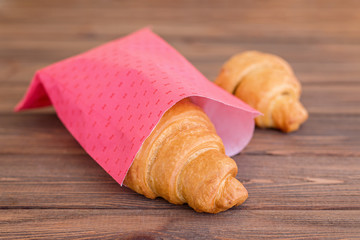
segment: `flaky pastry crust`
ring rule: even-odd
[[[255,51],[248,51],[234,56],[224,64],[219,75],[215,81],[218,86],[233,94],[259,111],[263,113],[263,116],[258,116],[255,120],[258,127],[278,128],[284,132],[291,132],[297,130],[302,123],[306,121],[308,117],[308,113],[299,100],[301,92],[301,86],[289,64],[280,57]]]
[[[238,170],[234,160],[225,155],[224,146],[213,125],[205,113],[197,106],[186,99],[176,104],[164,114],[153,131],[143,144],[126,176],[124,184],[135,191],[149,198],[161,197],[174,204],[182,204],[186,203],[195,210],[199,212],[217,213],[243,203],[247,198],[248,194],[246,189],[235,177]]]

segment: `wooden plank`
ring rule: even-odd
[[[244,154],[248,154],[257,155],[262,154],[266,155],[307,156],[360,156],[360,119],[359,115],[349,115],[345,113],[343,114],[312,114],[307,122],[303,125],[299,131],[289,134],[285,134],[275,130],[256,129],[253,138],[244,151]],[[27,112],[15,114],[0,114],[0,140],[1,144],[0,153],[9,154],[78,154],[83,152],[79,146],[54,113],[35,113]]]
[[[360,112],[359,104],[360,100],[360,83],[349,83],[347,84],[340,82],[333,84],[322,84],[314,85],[309,83],[303,85],[303,91],[301,100],[310,113],[311,114],[318,113],[329,114],[333,114],[337,113],[342,114],[359,114]],[[11,112],[15,106],[21,99],[25,93],[29,83],[19,84],[10,84],[6,83],[2,84],[0,82],[0,113]]]
[[[78,16],[94,17],[102,15],[101,23],[110,23],[116,20],[121,21],[144,22],[146,21],[156,23],[166,20],[168,25],[182,19],[182,23],[186,23],[198,21],[204,23],[204,17],[207,17],[208,22],[214,22],[218,24],[225,23],[231,23],[231,20],[237,20],[241,23],[245,20],[252,22],[261,22],[266,20],[270,27],[276,24],[277,28],[281,26],[292,26],[296,27],[300,26],[299,31],[303,25],[313,29],[317,27],[323,26],[327,29],[334,28],[339,30],[342,25],[346,31],[347,29],[356,30],[354,23],[360,21],[360,16],[356,14],[359,7],[355,8],[347,8],[329,9],[325,12],[315,8],[306,8],[308,9],[299,8],[295,9],[291,7],[280,8],[276,8],[271,11],[263,7],[251,9],[246,9],[242,8],[241,4],[236,4],[229,8],[218,8],[213,15],[214,9],[205,7],[199,8],[146,8],[137,8],[129,9],[121,6],[114,8],[68,8],[63,10],[56,8],[47,9],[35,8],[21,9],[17,8],[11,9],[11,14],[4,13],[1,18],[8,23],[39,23],[45,20],[48,20],[46,24],[71,23],[71,19],[77,19],[77,24],[97,22],[92,19],[81,18]],[[340,23],[337,18],[346,16]],[[285,14],[291,9],[292,15]],[[280,22],[285,19],[289,20],[286,22]],[[307,19],[303,19],[306,15]]]
[[[151,6],[153,4],[139,3],[140,7],[128,6],[123,2],[112,7],[104,5],[90,8],[91,4],[71,4],[62,2],[56,7],[46,7],[47,3],[41,3],[41,7],[29,8],[17,8],[16,3],[5,7],[11,14],[4,13],[0,33],[3,33],[5,39],[13,40],[12,33],[16,33],[18,38],[25,39],[30,36],[39,39],[47,38],[62,40],[74,38],[73,31],[80,32],[79,36],[93,38],[115,37],[119,35],[119,31],[124,34],[150,23],[162,34],[169,35],[174,35],[178,38],[189,38],[200,37],[204,40],[211,40],[215,37],[230,39],[236,37],[237,41],[266,42],[319,42],[357,43],[360,35],[358,24],[360,20],[358,13],[359,4],[344,4],[340,7],[335,8],[331,4],[320,4],[322,9],[328,8],[326,11],[322,11],[311,2],[300,4],[280,4],[284,6],[274,7],[277,3],[273,1],[269,4],[255,4],[249,8],[243,2],[239,4],[220,4],[220,6],[214,2],[207,4],[176,4],[177,6]],[[217,14],[211,14],[216,6]],[[102,15],[101,20],[93,16]],[[25,29],[20,26],[27,25]],[[269,7],[273,8],[270,12]]]
[[[248,50],[255,50],[272,53],[280,56],[292,63],[321,63],[330,63],[343,65],[350,62],[354,65],[359,66],[360,58],[360,45],[344,44],[329,44],[285,43],[255,43],[248,42],[242,43],[237,41],[226,43],[218,41],[214,42],[204,42],[198,41],[190,44],[183,40],[173,40],[169,43],[191,61],[212,61],[214,62],[219,61],[223,63],[231,56],[237,53]],[[106,42],[99,40],[55,41],[44,40],[38,41],[25,41],[17,40],[15,41],[0,41],[0,55],[4,61],[14,60],[31,61],[36,57],[36,61],[50,62],[58,61],[63,59],[83,52]]]
[[[150,9],[155,8],[170,8],[174,9],[183,8],[213,8],[215,9],[240,7],[244,9],[257,9],[262,7],[271,10],[280,8],[307,9],[320,8],[326,10],[332,9],[355,8],[359,7],[359,2],[356,0],[346,0],[339,4],[338,0],[319,0],[315,1],[311,0],[292,0],[290,3],[282,0],[260,1],[242,1],[240,2],[227,0],[220,2],[216,0],[208,0],[206,5],[202,2],[195,2],[191,0],[173,1],[154,0],[150,2],[145,0],[131,1],[108,1],[104,4],[99,4],[97,0],[79,0],[75,1],[67,0],[54,0],[50,2],[45,0],[21,1],[23,0],[14,0],[10,1],[2,1],[2,6],[7,9],[24,9],[39,8],[43,9],[54,8],[73,8],[77,9],[100,8],[108,8],[113,9],[117,7],[124,7],[133,9],[140,8],[146,8]]]
[[[170,24],[165,21],[152,23],[154,31],[169,41],[173,41],[180,39],[189,43],[198,42],[214,42],[220,41],[224,42],[253,43],[322,43],[357,44],[359,40],[360,36],[357,26],[351,24],[337,27],[317,26],[310,24],[305,24],[295,28],[289,25],[279,27],[276,23],[271,25],[267,23],[260,24],[253,20],[241,21],[235,18],[232,23],[223,24],[215,23],[211,26],[205,23],[197,22],[185,25],[177,21]],[[38,27],[38,23],[26,23],[24,28],[24,22],[4,23],[0,22],[0,35],[2,40],[11,41],[15,39],[32,40],[40,41],[45,39],[50,40],[72,41],[77,40],[96,40],[105,42],[122,36],[149,25],[149,22],[143,21],[138,21],[126,22],[116,19],[114,21],[104,24],[100,22],[94,22],[90,24],[56,23],[56,28],[51,24],[43,23],[41,28]],[[247,24],[241,24],[242,21]]]
[[[86,154],[54,154],[35,153],[26,155],[18,154],[0,154],[0,208],[85,208],[148,209],[158,208],[167,209],[187,209],[187,206],[174,206],[161,199],[151,200],[135,193],[125,187],[121,187]],[[330,209],[337,210],[346,209],[360,210],[360,174],[360,168],[359,157],[329,156],[298,156],[257,155],[245,153],[234,157],[239,168],[238,179],[243,182],[249,193],[249,198],[242,207],[234,209],[291,210]],[[257,145],[255,141],[249,145]]]
[[[95,239],[184,239],[244,239],[255,238],[267,239],[271,238],[302,239],[326,238],[337,239],[344,239],[357,238],[360,233],[360,211],[261,211],[257,210],[249,211],[228,211],[217,215],[199,214],[189,210],[129,210],[125,211],[113,209],[109,210],[48,210],[1,210],[0,219],[0,237],[8,239],[16,239],[26,237],[39,239],[68,238]]]
[[[314,62],[292,62],[291,64],[298,78],[304,85],[309,84],[313,85],[318,84],[339,84],[337,85],[360,83],[359,74],[360,76],[360,63],[318,63],[314,66]],[[25,85],[29,84],[31,79],[36,71],[55,62],[56,59],[52,62],[48,60],[41,61],[36,59],[31,60],[27,59],[11,59],[7,60],[0,60],[0,88],[6,85],[13,86],[21,84]],[[192,61],[190,62],[211,81],[217,77],[221,67],[226,60],[222,61],[222,59],[204,59],[206,58]]]
[[[1,144],[0,153],[25,153],[29,154],[38,152],[64,154],[72,153],[73,154],[84,153],[84,152],[58,119],[55,114],[35,115],[32,116],[25,113],[24,115],[17,115],[13,114],[1,116],[0,141]],[[22,119],[12,121],[13,117]],[[26,144],[25,148],[21,145]]]

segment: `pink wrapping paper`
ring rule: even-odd
[[[233,155],[238,153],[245,147],[252,137],[254,126],[253,118],[259,113],[238,99],[229,94],[209,81],[182,56],[162,39],[149,29],[143,29],[130,35],[108,43],[76,56],[64,60],[37,71],[24,98],[18,105],[15,111],[53,105],[59,118],[74,137],[92,158],[108,172],[121,185],[136,154],[163,114],[174,104],[184,98],[191,97],[192,101],[202,107],[214,124],[220,137],[223,141],[228,155]]]

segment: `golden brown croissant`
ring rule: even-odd
[[[219,86],[225,89],[264,114],[263,116],[259,116],[255,119],[257,126],[262,127],[278,128],[285,132],[289,132],[297,130],[302,123],[308,118],[308,113],[299,100],[301,92],[301,86],[288,63],[284,60],[274,55],[253,51],[248,51],[234,56],[224,64],[220,73],[215,82]]]
[[[182,204],[186,203],[198,212],[216,213],[241,204],[247,199],[248,194],[246,189],[235,177],[238,170],[235,161],[225,155],[224,147],[222,141],[215,131],[214,127],[204,112],[197,106],[186,99],[177,103],[165,113],[151,134],[145,141],[137,154],[125,178],[124,185],[149,198],[161,197],[175,204]]]

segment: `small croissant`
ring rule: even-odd
[[[248,195],[247,191],[244,187],[235,177],[238,170],[234,160],[225,155],[224,146],[213,125],[205,113],[197,106],[192,103],[187,98],[177,103],[164,114],[153,131],[143,144],[136,156],[126,176],[124,184],[135,191],[149,198],[161,197],[174,204],[182,204],[186,203],[196,211],[200,212],[217,213],[241,204],[247,199]]]
[[[218,86],[233,94],[259,111],[263,113],[263,116],[259,116],[255,119],[257,127],[268,128],[277,128],[285,132],[297,131],[301,124],[307,120],[308,114],[306,110],[300,102],[301,86],[289,64],[280,57],[255,51],[247,51],[234,56],[224,64],[219,75],[215,81]]]

